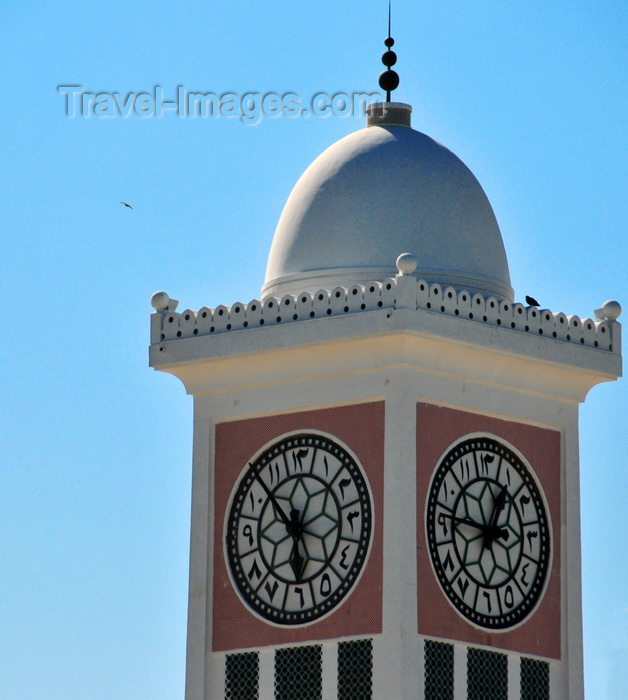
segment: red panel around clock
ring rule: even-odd
[[[383,522],[384,402],[370,402],[337,407],[218,423],[215,428],[215,469],[213,585],[213,616],[212,647],[215,652],[360,635],[372,635],[382,633],[382,542]],[[267,623],[252,613],[236,593],[228,574],[223,549],[225,515],[231,493],[239,477],[251,458],[265,445],[280,436],[295,431],[320,431],[333,436],[348,446],[359,459],[369,481],[373,498],[374,520],[371,550],[362,575],[351,594],[329,615],[305,627],[283,627]]]
[[[560,494],[561,472],[561,435],[560,431],[420,402],[417,406],[417,555],[418,577],[418,632],[423,635],[502,649],[519,653],[557,659],[561,658],[561,539],[561,507]],[[553,529],[551,568],[544,595],[536,608],[524,622],[506,631],[481,629],[471,624],[455,610],[441,590],[430,561],[425,531],[425,517],[426,499],[431,477],[438,462],[449,447],[460,438],[473,433],[486,433],[502,439],[517,449],[531,465],[544,492]]]

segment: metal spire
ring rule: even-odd
[[[386,102],[391,102],[391,91],[395,90],[398,86],[400,81],[399,76],[395,71],[390,69],[397,63],[397,55],[391,49],[395,42],[391,35],[391,0],[389,0],[388,25],[388,36],[384,42],[387,49],[382,56],[382,63],[388,68],[379,75],[379,85],[381,89],[386,91]]]

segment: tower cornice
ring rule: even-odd
[[[385,281],[283,297],[179,313],[166,310],[153,314],[150,354],[151,367],[179,376],[189,393],[220,391],[228,387],[268,383],[401,366],[468,379],[575,402],[581,402],[594,385],[621,377],[620,324],[614,320],[595,321],[502,301],[425,282],[403,273]]]

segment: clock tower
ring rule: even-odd
[[[338,141],[314,161],[294,187],[276,228],[260,299],[181,312],[165,292],[152,296],[150,366],[177,376],[194,399],[194,445],[186,700],[583,700],[578,449],[578,405],[594,385],[621,376],[620,304],[606,301],[591,320],[515,301],[501,234],[488,199],[470,170],[449,150],[411,127],[411,107],[389,99],[398,82],[389,36],[380,83],[388,101],[367,107],[367,127]]]

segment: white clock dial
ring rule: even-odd
[[[534,476],[532,469],[515,450],[496,437],[487,435],[472,435],[460,440],[447,451],[436,466],[429,488],[426,513],[426,534],[432,566],[442,590],[458,612],[474,624],[485,629],[505,630],[522,622],[532,613],[543,594],[551,562],[551,527],[541,487]]]
[[[259,617],[279,625],[301,625],[310,623],[327,614],[342,602],[354,587],[365,565],[371,542],[373,510],[369,487],[364,473],[355,456],[331,436],[310,432],[283,436],[264,448],[245,468],[232,494],[225,527],[225,553],[232,580],[241,598]]]

